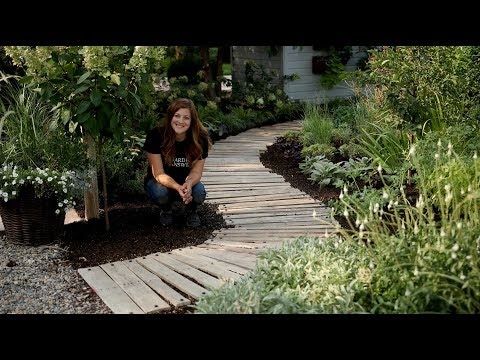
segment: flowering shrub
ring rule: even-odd
[[[17,198],[24,187],[32,186],[36,197],[41,198],[55,198],[58,202],[56,213],[58,213],[76,205],[75,200],[81,197],[86,186],[85,177],[78,174],[74,171],[65,171],[61,172],[47,168],[43,169],[26,169],[18,168],[12,164],[4,164],[0,171],[1,182],[0,185],[0,194],[4,202]]]
[[[87,175],[85,170],[89,164],[84,155],[85,151],[84,144],[77,140],[69,138],[69,134],[57,126],[56,120],[59,112],[52,111],[49,105],[43,100],[39,94],[26,87],[14,85],[14,82],[0,83],[4,91],[0,103],[0,136],[2,140],[0,144],[0,195],[4,202],[18,198],[26,187],[33,187],[35,196],[39,198],[52,198],[58,201],[57,213],[75,205],[75,200],[82,196],[82,190],[86,188]]]

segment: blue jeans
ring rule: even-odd
[[[150,200],[155,204],[163,208],[170,205],[175,201],[183,201],[177,191],[166,187],[157,182],[155,179],[150,179],[145,185],[145,190]],[[206,197],[206,191],[203,183],[199,182],[192,187],[192,201],[189,205],[191,204],[195,207],[203,203]]]

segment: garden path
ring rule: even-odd
[[[301,121],[293,121],[249,130],[215,143],[207,159],[202,180],[207,190],[207,201],[217,204],[227,223],[233,227],[215,231],[210,239],[198,246],[179,249],[166,253],[155,253],[142,257],[77,270],[80,274],[114,313],[152,313],[165,311],[189,305],[194,300],[225,283],[239,279],[254,268],[258,253],[268,248],[279,247],[285,242],[303,235],[324,237],[327,232],[334,232],[335,226],[329,221],[329,209],[317,200],[294,188],[279,175],[270,172],[259,160],[259,154],[279,136],[290,130],[300,130]]]

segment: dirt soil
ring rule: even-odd
[[[268,146],[266,151],[260,155],[260,160],[264,166],[270,169],[275,173],[280,175],[295,188],[299,189],[309,195],[313,198],[325,202],[334,198],[338,198],[341,190],[334,187],[325,187],[321,189],[304,174],[299,170],[299,164],[302,160],[301,153],[302,146],[300,142],[296,140],[288,140],[280,136],[272,145]]]
[[[94,221],[81,221],[65,225],[65,235],[60,245],[68,250],[68,258],[75,269],[94,266],[110,262],[130,259],[158,252],[167,252],[173,249],[201,244],[211,237],[212,231],[228,227],[220,214],[216,212],[218,206],[210,204],[204,204],[199,207],[198,213],[202,223],[200,227],[193,229],[186,227],[182,218],[178,218],[175,224],[165,227],[159,224],[159,209],[142,199],[135,202],[131,200],[127,203],[117,203],[109,210],[110,231],[106,233],[105,228],[104,211],[101,212],[101,219]],[[79,215],[83,217],[83,212],[79,210]]]

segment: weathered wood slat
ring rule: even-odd
[[[134,260],[130,260],[124,262],[126,266],[151,288],[159,294],[163,298],[173,306],[176,307],[184,306],[190,304],[190,300],[173,289],[164,282],[157,276],[150,272]]]
[[[180,261],[197,268],[198,269],[209,273],[217,277],[226,281],[234,281],[241,278],[239,277],[244,274],[243,269],[241,269],[242,273],[239,273],[231,271],[228,266],[215,264],[212,262],[197,258],[188,256],[179,251],[182,249],[176,249],[171,252],[171,256]]]
[[[196,299],[203,295],[207,294],[209,291],[181,275],[172,270],[166,266],[157,261],[151,257],[142,257],[140,258],[134,259],[150,271],[154,273],[165,281],[181,291],[182,292]]]
[[[136,303],[123,291],[121,287],[112,280],[98,265],[97,267],[77,269],[79,273],[88,284],[109,308],[116,314],[142,314],[144,313]]]
[[[169,305],[141,280],[129,269],[121,262],[114,262],[101,265],[100,267],[119,285],[142,310],[143,312],[148,313],[155,312],[169,308]]]
[[[199,283],[203,286],[207,288],[212,289],[219,287],[225,282],[222,280],[212,276],[193,267],[179,261],[175,259],[169,254],[156,253],[151,255],[154,259],[169,267],[173,270],[179,273],[187,276],[193,279]]]
[[[245,267],[248,269],[253,269],[256,264],[256,256],[244,254],[236,252],[231,252],[227,250],[215,249],[204,249],[196,247],[191,249],[186,249],[193,255],[200,254],[215,259],[241,266]]]
[[[206,271],[218,271],[218,269],[222,269],[229,272],[223,275],[235,279],[237,275],[238,276],[244,275],[249,271],[244,268],[239,266],[198,255],[199,256],[193,256],[189,253],[185,251],[186,247],[181,249],[176,249],[172,251],[172,255],[179,256],[188,257],[188,260],[183,258],[179,257],[179,260],[186,261],[190,264],[194,266],[198,266],[201,270]],[[230,273],[238,274],[232,276]]]

